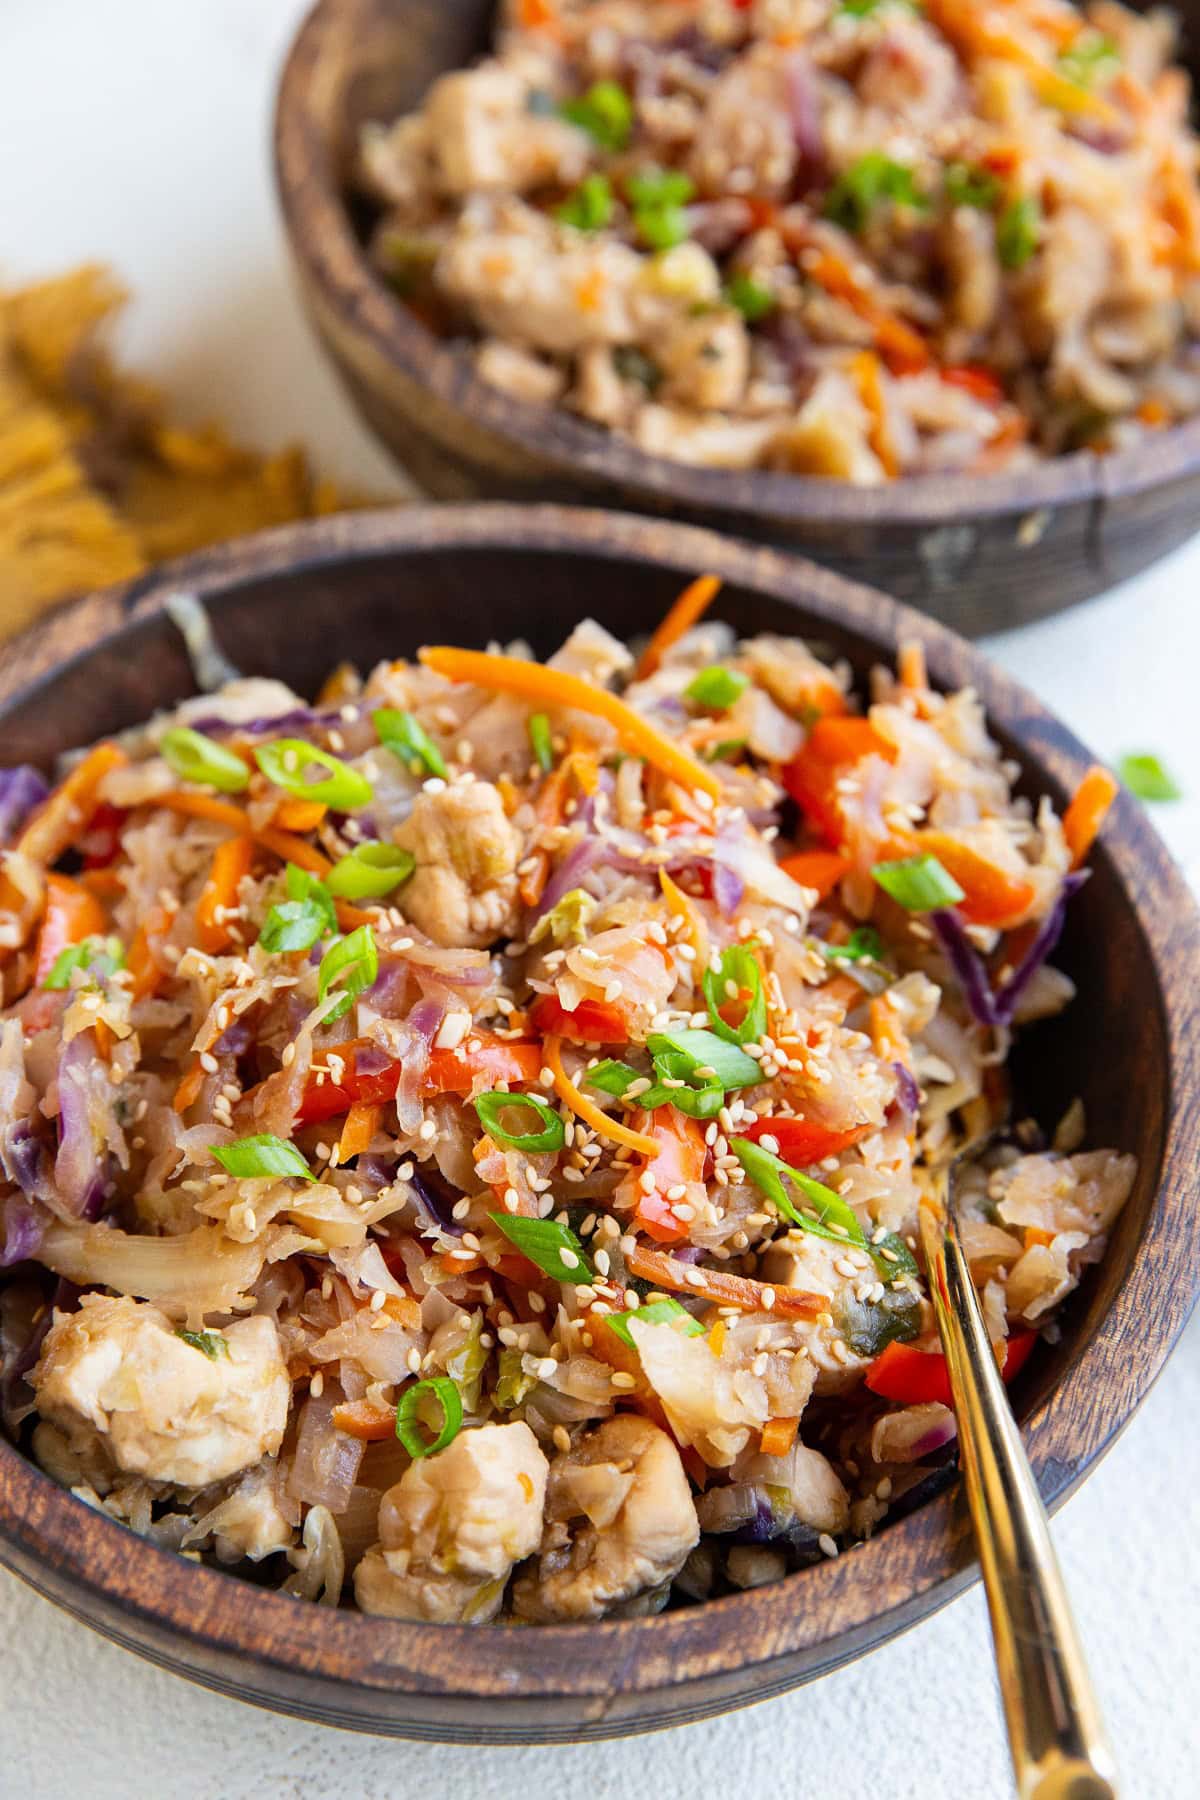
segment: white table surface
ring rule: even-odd
[[[162,381],[188,417],[215,412],[263,448],[301,435],[331,473],[384,494],[403,489],[320,361],[294,298],[269,178],[268,131],[274,73],[305,0],[3,0],[0,17],[0,283],[37,277],[93,256],[112,263],[137,294],[120,334],[121,350]],[[574,1790],[629,1800],[707,1792],[813,1800],[991,1800],[1010,1791],[984,1608],[978,1589],[904,1639],[794,1695],[705,1724],[597,1747],[498,1749],[396,1745],[276,1717],[196,1689],[102,1641],[0,1571],[0,1794],[105,1799],[145,1792],[157,1799],[381,1800],[390,1795],[542,1800]],[[1060,1514],[1054,1529],[1130,1799],[1169,1800],[1196,1793],[1200,1474],[1200,1325],[1193,1324],[1156,1389],[1096,1475]],[[1195,885],[1200,886],[1200,537],[1136,581],[1044,625],[994,639],[989,648],[1106,759],[1139,747],[1160,752],[1186,789],[1185,801],[1156,810],[1156,821]]]

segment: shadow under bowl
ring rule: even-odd
[[[1025,788],[1062,804],[1089,764],[1085,749],[1033,699],[942,626],[810,564],[688,527],[606,512],[481,506],[355,514],[288,528],[217,549],[67,607],[0,652],[0,735],[6,760],[51,764],[59,752],[130,725],[194,691],[189,663],[162,601],[183,587],[203,600],[222,646],[244,672],[276,675],[308,695],[343,657],[365,666],[444,638],[474,646],[522,635],[544,656],[584,614],[625,638],[643,633],[696,570],[713,569],[725,582],[713,611],[743,632],[790,632],[851,663],[859,682],[904,639],[921,640],[935,686],[978,690],[997,738],[1021,766]],[[0,1443],[0,1560],[74,1615],[135,1651],[216,1689],[281,1710],[365,1731],[448,1740],[506,1742],[593,1739],[678,1723],[781,1692],[868,1651],[939,1608],[975,1578],[970,1531],[949,1469],[929,1500],[851,1551],[768,1587],[641,1620],[531,1629],[441,1627],[397,1622],[304,1604],[143,1542],[62,1490],[9,1443]],[[1023,1038],[1014,1072],[1023,1105],[1051,1125],[1076,1093],[1085,1100],[1090,1140],[1136,1154],[1139,1176],[1107,1252],[1063,1314],[1061,1342],[1038,1352],[1014,1393],[1044,1498],[1056,1506],[1092,1466],[1139,1405],[1183,1326],[1200,1284],[1200,1216],[1192,1192],[1200,1151],[1200,1032],[1197,1027],[1200,915],[1140,806],[1122,792],[1092,860],[1093,875],[1075,902],[1057,960],[1079,986],[1065,1015]]]

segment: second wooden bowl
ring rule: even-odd
[[[1191,535],[1200,505],[1200,418],[1155,436],[1134,450],[1109,457],[1080,452],[1017,475],[920,477],[877,488],[757,471],[700,470],[652,456],[566,411],[518,401],[477,377],[468,351],[436,338],[373,272],[348,201],[351,165],[361,124],[411,111],[437,76],[484,53],[490,40],[495,0],[319,0],[294,42],[279,88],[275,129],[276,170],[285,226],[312,321],[362,416],[425,490],[437,498],[576,499],[683,517],[796,550],[910,601],[969,635],[1018,626],[1077,602],[1140,570]],[[1184,22],[1200,21],[1200,0],[1179,0]]]
[[[221,548],[71,606],[0,652],[0,732],[4,761],[50,764],[61,751],[123,728],[193,691],[189,663],[162,602],[181,587],[202,598],[226,653],[247,673],[273,674],[312,694],[331,664],[347,657],[365,666],[449,634],[466,646],[523,636],[544,656],[587,613],[622,637],[644,632],[696,570],[713,569],[725,582],[715,610],[742,631],[799,633],[852,663],[859,682],[905,638],[920,638],[936,685],[976,687],[1005,750],[1019,761],[1030,792],[1048,791],[1060,805],[1087,768],[1088,753],[1033,700],[952,634],[883,597],[802,562],[689,528],[609,513],[493,506],[357,514],[290,528]],[[504,1742],[593,1739],[687,1721],[781,1692],[859,1655],[927,1616],[975,1578],[970,1535],[947,1470],[932,1499],[849,1553],[771,1586],[649,1619],[530,1629],[418,1626],[305,1604],[141,1541],[52,1482],[10,1444],[0,1441],[0,1561],[91,1626],[144,1655],[212,1687],[284,1711],[363,1730],[425,1738]],[[1014,1391],[1033,1466],[1052,1507],[1080,1481],[1136,1409],[1182,1328],[1200,1284],[1200,1216],[1193,1193],[1200,1151],[1200,1035],[1195,1026],[1200,916],[1138,804],[1121,795],[1056,958],[1078,984],[1079,997],[1061,1018],[1024,1039],[1015,1075],[1024,1105],[1052,1124],[1076,1093],[1084,1099],[1092,1140],[1137,1154],[1139,1177],[1104,1258],[1064,1313],[1062,1341],[1039,1352]]]

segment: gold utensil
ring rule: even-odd
[[[1116,1800],[1115,1770],[1050,1536],[1047,1517],[1008,1402],[955,1221],[953,1164],[932,1173],[918,1212],[930,1290],[947,1365],[957,1422],[960,1457],[988,1601],[997,1667],[1019,1800]]]

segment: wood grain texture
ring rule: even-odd
[[[389,120],[417,103],[435,76],[484,52],[490,37],[494,0],[319,0],[295,41],[280,83],[275,126],[276,173],[284,220],[309,315],[360,413],[424,489],[440,499],[579,500],[676,516],[793,549],[911,601],[969,636],[1029,622],[1096,593],[1145,566],[1190,536],[1200,504],[1200,418],[1152,436],[1133,450],[1104,458],[1084,451],[1017,475],[918,477],[877,488],[765,472],[697,470],[650,455],[566,411],[521,403],[476,377],[468,353],[433,336],[371,270],[345,201],[352,150],[363,121]],[[1174,9],[1200,28],[1200,0],[1184,0]]]
[[[347,655],[365,664],[450,635],[469,645],[520,633],[545,654],[583,612],[622,635],[642,632],[697,569],[714,569],[726,582],[714,611],[744,631],[792,631],[851,661],[860,679],[903,638],[919,638],[939,687],[976,686],[1004,747],[1020,760],[1030,792],[1048,790],[1060,804],[1088,766],[1087,752],[1035,702],[941,625],[797,559],[688,527],[607,512],[477,505],[338,517],[214,549],[148,579],[80,601],[0,652],[0,740],[5,760],[50,761],[60,750],[132,723],[192,689],[181,642],[161,611],[164,594],[182,586],[204,598],[224,648],[247,673],[275,674],[311,694],[332,661]],[[422,1627],[307,1606],[145,1544],[61,1491],[8,1444],[0,1444],[0,1559],[78,1617],[142,1654],[240,1698],[358,1729],[441,1739],[540,1741],[610,1736],[688,1720],[782,1691],[848,1660],[928,1615],[975,1577],[968,1529],[948,1474],[930,1501],[847,1554],[767,1588],[641,1621],[540,1629]],[[1027,1035],[1017,1065],[1023,1099],[1050,1122],[1076,1091],[1085,1097],[1092,1139],[1137,1153],[1141,1173],[1108,1251],[1065,1313],[1063,1342],[1034,1359],[1015,1392],[1033,1465],[1052,1507],[1083,1477],[1140,1403],[1186,1319],[1200,1283],[1200,1215],[1193,1192],[1200,1149],[1200,916],[1141,807],[1121,795],[1056,958],[1078,982],[1079,999],[1058,1022]]]

